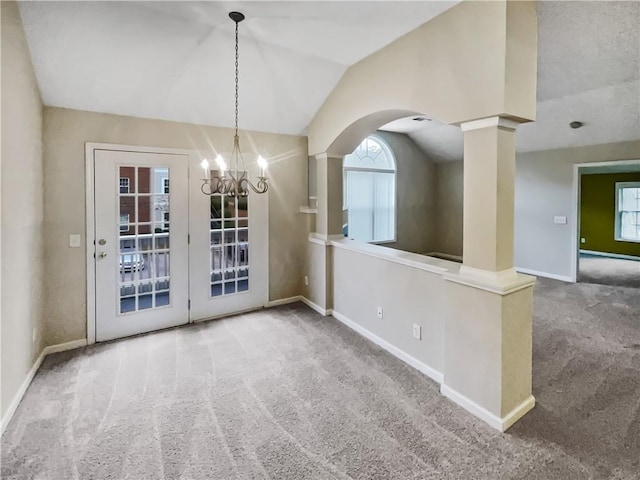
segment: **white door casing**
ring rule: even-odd
[[[104,341],[188,323],[188,182],[188,156],[182,155],[104,150],[94,150],[95,173],[95,255],[96,341]],[[169,177],[170,191],[164,194],[164,183],[158,179]]]
[[[211,238],[210,198],[201,193],[202,170],[199,166],[202,156],[193,151],[188,150],[91,143],[86,143],[87,295],[87,342],[103,341],[263,307],[268,301],[268,195],[251,194],[249,199],[248,236],[242,239],[236,230],[232,236],[237,242],[248,239],[248,246],[242,245],[243,252],[249,256],[247,281],[235,277],[236,291],[241,284],[246,290],[218,296],[211,296]],[[169,247],[170,306],[120,314],[119,293],[121,272],[118,256],[122,255],[119,237],[120,219],[118,206],[119,176],[118,167],[137,165],[146,168],[167,168],[151,181],[156,189],[169,188],[169,208],[151,215],[149,224],[166,223],[168,213],[169,231],[164,233]],[[250,178],[255,178],[257,168],[249,170]],[[104,239],[108,242],[100,246],[100,239]]]

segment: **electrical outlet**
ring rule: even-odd
[[[381,319],[383,318],[383,308],[380,306],[378,306],[377,309],[377,317]]]
[[[582,237],[581,239],[581,243],[583,244],[586,243],[586,238]]]
[[[307,286],[309,285],[309,281],[308,276],[304,276],[304,285]]]
[[[413,337],[419,340],[421,340],[421,326],[417,324],[413,324]]]

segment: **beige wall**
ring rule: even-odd
[[[631,159],[640,159],[640,141],[575,148],[570,148],[519,154],[517,158],[515,201],[515,263],[517,267],[567,278],[572,277],[572,247],[574,215],[573,180],[574,164]],[[553,216],[566,216],[568,221],[566,225],[554,224]]]
[[[458,123],[498,115],[531,120],[535,117],[537,47],[535,2],[509,2],[501,0],[489,2],[464,1],[349,68],[309,125],[309,150],[311,154],[327,152],[333,155],[349,154],[364,137],[388,121],[416,112],[428,114],[446,123]]]
[[[435,184],[435,165],[415,144],[407,135],[377,130],[376,134],[388,143],[394,154],[396,161],[396,199],[397,203],[396,232],[396,242],[383,245],[392,248],[418,253],[426,253],[432,251],[435,245],[436,236],[435,217],[435,203],[436,199]]]
[[[44,154],[47,201],[45,205],[47,326],[45,337],[47,344],[56,344],[86,337],[86,248],[68,248],[69,233],[85,233],[85,142],[93,142],[175,148],[198,149],[209,152],[213,146],[220,151],[232,151],[232,131],[227,129],[46,107],[44,114]],[[258,151],[270,160],[269,174],[271,178],[269,199],[270,205],[269,240],[270,300],[300,295],[302,286],[302,267],[306,260],[306,241],[308,229],[299,212],[299,206],[305,203],[307,174],[307,143],[304,137],[242,132],[241,143],[245,152]]]
[[[572,275],[572,250],[574,213],[573,182],[574,164],[583,163],[640,159],[640,141],[521,153],[517,155],[515,195],[515,267],[569,279]],[[436,166],[438,199],[437,205],[438,251],[460,255],[462,251],[462,230],[463,162],[440,163]],[[567,216],[567,224],[554,224],[553,216]]]
[[[450,309],[446,299],[447,284],[439,273],[434,273],[400,263],[369,255],[365,252],[369,250],[381,256],[387,255],[383,247],[369,246],[361,252],[336,247],[332,247],[333,287],[333,310],[336,315],[345,317],[405,353],[416,359],[440,375],[443,371],[445,318]],[[422,341],[413,338],[413,323],[422,326]],[[442,261],[435,261],[442,266],[448,265],[455,270],[457,265]],[[383,307],[383,319],[377,317],[377,306]]]
[[[437,235],[435,251],[452,255],[462,256],[463,250],[463,174],[462,161],[457,162],[445,162],[436,164],[436,217]]]
[[[42,106],[29,51],[16,3],[2,1],[1,6],[1,53],[2,65],[1,88],[2,146],[1,151],[2,161],[1,266],[2,270],[1,341],[1,412],[3,417],[42,349],[43,253],[42,233],[43,223],[43,173],[41,140],[42,136]],[[31,337],[35,328],[35,342]]]

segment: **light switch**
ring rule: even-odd
[[[69,239],[69,247],[72,248],[76,248],[80,247],[81,243],[81,235],[79,234],[70,234]]]
[[[567,217],[565,216],[554,216],[554,223],[557,224],[567,224]]]

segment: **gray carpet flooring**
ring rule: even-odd
[[[600,284],[614,286],[621,286],[635,288],[640,288],[640,261],[612,258],[585,254],[581,254],[579,264],[579,273],[578,278],[579,282]]]
[[[314,479],[638,479],[640,470],[640,297],[637,290],[582,284],[570,285],[542,278],[536,286],[534,338],[534,390],[538,406],[505,434],[498,433],[440,395],[437,384],[331,318],[323,318],[300,304],[296,304],[48,356],[2,438],[2,479]]]

